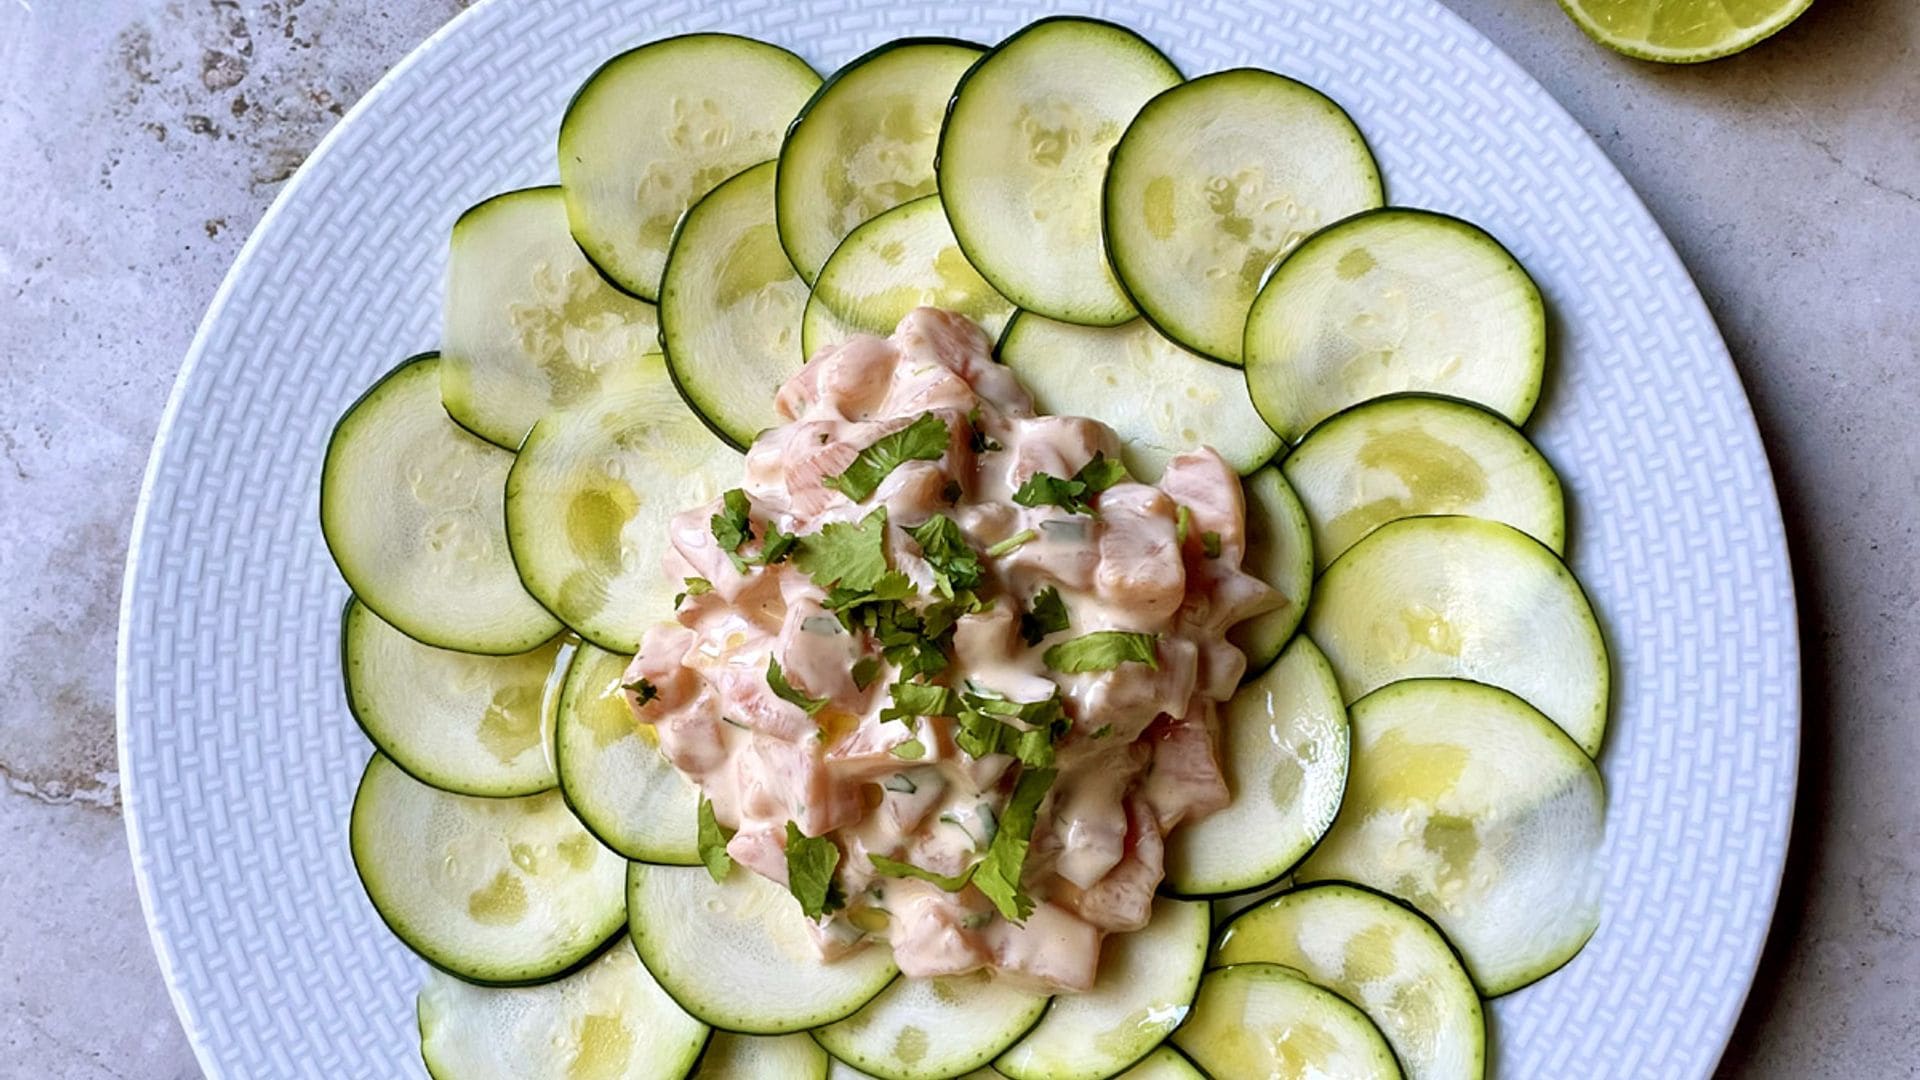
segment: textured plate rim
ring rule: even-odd
[[[134,602],[154,490],[187,390],[236,287],[267,234],[341,138],[406,75],[449,38],[505,0],[480,0],[436,29],[377,80],[316,145],[257,222],[209,302],[163,406],[138,493],[120,591],[115,654],[115,724],[122,815],[141,913],[167,992],[199,1067],[210,1077],[224,1076],[182,990],[174,957],[156,918],[153,881],[141,834],[141,811],[129,747],[131,654]],[[1761,464],[1765,533],[1755,538],[1758,550],[1777,552],[1787,620],[1779,635],[1783,653],[1778,677],[1794,691],[1783,704],[1777,734],[1793,750],[1786,760],[1778,860],[1763,875],[1755,910],[1765,911],[1764,931],[1736,958],[1737,992],[1725,995],[1734,1007],[1710,1035],[1714,1044],[1713,1064],[1723,1058],[1756,980],[1777,913],[1796,818],[1804,718],[1804,692],[1797,589],[1776,480],[1744,382],[1710,308],[1662,224],[1586,129],[1525,67],[1441,0],[1425,0],[1436,18],[1486,47],[1491,62],[1501,67],[1609,167],[1599,181],[1613,187],[1624,203],[1651,223],[1660,243],[1653,255],[1675,270],[1673,286],[1710,332],[1713,358],[1731,380],[1735,421],[1751,436]]]

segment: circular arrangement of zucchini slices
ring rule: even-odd
[[[346,410],[328,446],[319,493],[322,533],[349,587],[340,647],[347,707],[376,747],[351,808],[351,853],[374,909],[433,968],[418,1000],[422,1056],[438,1080],[518,1076],[1084,1080],[1178,1080],[1264,1074],[1482,1080],[1490,1057],[1482,999],[1530,984],[1568,961],[1596,929],[1605,793],[1595,763],[1610,709],[1609,661],[1593,607],[1563,560],[1568,526],[1561,482],[1521,429],[1541,394],[1547,341],[1542,294],[1508,250],[1477,226],[1431,211],[1382,206],[1382,175],[1355,121],[1321,92],[1273,72],[1237,69],[1186,79],[1150,42],[1111,22],[1045,18],[993,45],[910,37],[866,51],[825,80],[786,49],[718,32],[673,37],[617,55],[588,78],[560,121],[558,186],[508,192],[471,207],[452,227],[440,352],[405,361]],[[1162,890],[1145,930],[1108,936],[1092,990],[1050,997],[995,976],[901,979],[885,946],[822,960],[791,895],[744,868],[714,878],[699,856],[699,796],[628,707],[625,670],[650,620],[677,607],[660,572],[670,517],[736,481],[743,447],[776,421],[774,391],[817,351],[858,334],[885,334],[920,304],[957,310],[982,326],[1042,412],[1092,416],[1116,429],[1133,475],[1155,479],[1176,454],[1208,444],[1244,477],[1247,570],[1272,586],[1279,602],[1228,632],[1248,663],[1239,693],[1221,709],[1218,753],[1231,801],[1168,837]]]
[[[804,60],[777,46],[729,34],[696,33],[650,43],[618,55],[596,70],[576,93],[561,121],[557,156],[567,218],[579,248],[609,280],[634,296],[653,301],[661,295],[661,278],[677,223],[688,209],[726,179],[777,154],[790,122],[821,86],[821,78]]]
[[[1104,230],[1113,267],[1130,297],[1149,321],[1189,349],[1228,364],[1240,365],[1248,310],[1273,264],[1324,225],[1381,205],[1384,197],[1378,169],[1361,133],[1339,105],[1309,86],[1265,70],[1236,69],[1203,76],[1167,89],[1141,108],[1114,149],[1104,186]]]
[[[1541,391],[1546,349],[1545,313],[1539,289],[1510,253],[1482,229],[1458,219],[1421,210],[1390,208],[1358,214],[1310,236],[1275,268],[1256,298],[1245,322],[1243,355],[1252,401],[1276,432],[1293,442],[1315,424],[1353,404],[1397,392],[1433,393],[1478,403],[1520,424],[1529,417]]]

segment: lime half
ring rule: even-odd
[[[1559,0],[1563,8],[1586,33],[1601,44],[1634,58],[1671,63],[1694,63],[1716,59],[1745,50],[1782,29],[1809,8],[1813,0]]]

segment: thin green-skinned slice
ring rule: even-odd
[[[1605,803],[1602,781],[1590,758],[1545,716],[1511,693],[1461,679],[1413,679],[1382,688],[1352,706],[1353,761],[1345,807],[1331,832],[1295,875],[1298,881],[1342,880],[1368,885],[1403,899],[1432,919],[1457,949],[1481,994],[1492,997],[1520,988],[1558,969],[1579,952],[1599,924],[1597,853],[1603,839]]]
[[[584,826],[609,847],[633,861],[693,866],[699,862],[696,832],[699,791],[666,760],[651,727],[637,722],[620,687],[629,658],[584,644],[574,655],[560,696],[554,742],[559,781],[569,805]]]
[[[798,274],[811,284],[839,243],[860,224],[887,210],[935,191],[934,160],[940,128],[956,81],[985,51],[982,46],[949,38],[907,38],[885,43],[845,65],[826,80],[796,118],[780,150],[776,199],[781,242]]]
[[[1245,478],[1247,549],[1243,567],[1282,594],[1284,605],[1236,625],[1228,633],[1229,640],[1247,655],[1247,679],[1252,679],[1274,662],[1293,635],[1306,613],[1314,585],[1314,547],[1305,510],[1278,467],[1267,466]]]
[[[810,295],[804,310],[801,331],[802,350],[810,361],[821,349],[842,344],[856,332],[828,308],[817,293]]]
[[[1057,995],[1038,1025],[994,1063],[998,1072],[1016,1080],[1094,1080],[1112,1075],[1145,1058],[1187,1014],[1203,969],[1211,923],[1207,904],[1163,897],[1157,898],[1147,927],[1137,932],[1112,935],[1104,942],[1095,984],[1088,992]]]
[[[1151,1053],[1139,1063],[1118,1076],[1115,1080],[1206,1080],[1203,1074],[1186,1057],[1173,1047],[1163,1045]]]
[[[1209,74],[1163,91],[1140,110],[1113,152],[1103,192],[1105,236],[1115,273],[1143,315],[1166,335],[1198,353],[1235,366],[1240,363],[1248,311],[1269,268],[1313,232],[1333,222],[1384,203],[1379,170],[1359,130],[1339,105],[1312,87],[1265,70],[1243,68]]]
[[[347,584],[365,605],[409,637],[440,648],[497,655],[516,654],[538,647],[559,632],[562,626],[525,591],[513,569],[503,527],[502,498],[513,456],[459,428],[440,405],[439,357],[429,354],[407,361],[376,383],[340,418],[328,445],[320,483],[320,519],[328,549]]]
[[[1387,1038],[1409,1080],[1482,1080],[1486,1065],[1486,1028],[1480,997],[1453,947],[1429,919],[1401,902],[1365,887],[1330,882],[1296,888],[1239,915],[1224,927],[1209,962],[1212,967],[1263,961],[1291,968],[1363,1009]]]
[[[1386,522],[1414,516],[1462,515],[1504,522],[1534,537],[1557,554],[1563,550],[1565,534],[1563,493],[1555,471],[1519,431],[1498,415],[1458,400],[1414,395],[1376,400],[1350,408],[1316,426],[1287,457],[1281,466],[1312,522],[1317,563],[1322,570],[1360,539]]]
[[[1553,719],[1589,756],[1599,751],[1607,720],[1610,678],[1608,655],[1591,605],[1567,567],[1539,541],[1504,524],[1470,517],[1446,516],[1402,519],[1380,527],[1346,552],[1319,580],[1306,628],[1332,664],[1349,703],[1397,680],[1422,677],[1465,678],[1510,690]]]
[[[1546,321],[1540,292],[1524,269],[1492,236],[1468,222],[1423,210],[1390,208],[1358,214],[1315,233],[1281,262],[1260,290],[1247,319],[1243,354],[1252,402],[1276,432],[1293,442],[1322,420],[1362,401],[1402,392],[1430,393],[1476,402],[1522,425],[1538,400],[1546,356]]]
[[[601,1080],[680,1080],[707,1042],[709,1027],[684,1013],[654,982],[627,941],[617,940],[590,964],[565,979],[534,987],[494,988],[475,986],[439,972],[431,972],[418,996],[416,1009],[423,1061],[434,1080],[519,1080],[560,1075]]]
[[[777,390],[802,364],[801,319],[809,294],[780,247],[773,211],[774,161],[765,161],[724,182],[687,212],[675,233],[662,282],[660,317],[668,368],[685,401],[715,433],[735,448],[745,449],[759,432],[782,422],[772,405]]]
[[[1397,1080],[1402,1074],[1383,1035],[1366,1015],[1339,996],[1276,964],[1250,963],[1212,970],[1205,975],[1188,1022],[1171,1036],[1175,1044],[1212,1077],[1337,1077],[1341,1080]]]
[[[608,285],[582,255],[568,233],[562,195],[556,186],[505,193],[474,206],[461,216],[452,229],[443,314],[441,392],[448,413],[465,428],[500,446],[516,450],[533,424],[551,410],[569,407],[591,395],[609,374],[620,372],[656,347],[657,323],[655,308]]]
[[[353,861],[374,908],[398,938],[431,964],[470,982],[493,985],[521,985],[547,981],[573,970],[619,930],[623,919],[622,860],[581,828],[556,791],[515,798],[480,798],[442,792],[412,778],[383,756],[372,756],[354,799],[349,832]]]
[[[882,1080],[942,1080],[982,1067],[1029,1030],[1047,1007],[1049,997],[983,973],[962,976],[899,979],[851,1017],[816,1029],[812,1036],[836,1058]]]
[[[740,477],[740,455],[716,442],[678,395],[658,354],[639,360],[633,370],[578,407],[548,415],[530,433],[507,478],[504,512],[514,563],[529,592],[581,636],[610,651],[633,654],[646,627],[669,609],[678,585],[663,575],[660,562],[669,547],[668,520],[684,507],[715,498]]]
[[[342,617],[342,670],[350,710],[371,741],[397,765],[425,783],[455,793],[492,797],[528,795],[552,788],[558,782],[550,754],[560,681],[572,653],[569,639],[560,636],[522,655],[490,656],[444,650],[419,643],[391,627],[356,599],[349,599]]]
[[[807,1030],[845,1018],[879,995],[898,973],[886,946],[870,946],[830,962],[822,959],[808,934],[800,907],[786,889],[738,865],[718,884],[704,867],[669,867],[630,862],[627,883],[629,929],[640,956],[658,981],[686,1010],[720,1030],[767,1035]]]
[[[1261,467],[1284,445],[1254,411],[1239,373],[1187,352],[1139,319],[1118,327],[1084,327],[1021,311],[1007,328],[999,349],[1001,360],[1018,375],[1043,413],[1094,417],[1114,428],[1122,439],[1128,467],[1134,474],[1150,481],[1157,479],[1173,456],[1205,445],[1213,447],[1233,468],[1244,474]]]
[[[1098,20],[1061,16],[1033,22],[992,49],[961,78],[941,133],[937,163],[938,186],[962,251],[987,280],[1016,305],[1058,320],[1091,325],[1116,325],[1136,315],[1107,262],[1102,237],[1100,193],[1110,150],[1143,103],[1182,78],[1170,61],[1134,31]]]
[[[751,1036],[725,1032],[715,1032],[691,1075],[694,1080],[828,1080],[831,1058],[809,1034],[797,1033],[781,1036]]]
[[[631,294],[651,301],[661,295],[661,276],[674,230],[683,213],[727,178],[778,153],[788,125],[821,85],[820,77],[799,57],[777,46],[729,34],[699,33],[663,39],[620,54],[597,69],[574,96],[561,122],[558,144],[559,171],[572,235],[584,253],[608,279]]]
[[[1311,640],[1297,636],[1275,665],[1245,684],[1222,710],[1220,740],[1232,802],[1223,810],[1182,826],[1167,839],[1165,890],[1178,895],[1209,896],[1254,890],[1275,881],[1294,867],[1326,833],[1340,807],[1347,776],[1349,741],[1345,709],[1331,668]]]
[[[1015,310],[973,267],[956,244],[938,195],[929,195],[886,211],[855,228],[834,251],[820,271],[810,301],[817,300],[831,312],[846,332],[890,335],[901,319],[916,307],[935,306],[962,314],[983,328],[990,339],[998,337]]]

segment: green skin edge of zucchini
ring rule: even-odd
[[[700,1051],[687,1073],[688,1078],[697,1077],[705,1064],[708,1053],[712,1047],[715,1034],[737,1035],[739,1033],[727,1032],[712,1028],[709,1024],[709,1034]],[[821,1047],[823,1067],[817,1076],[796,1077],[795,1080],[827,1080],[831,1070],[832,1057]],[[785,1036],[742,1036],[749,1038],[781,1038]]]
[[[392,935],[420,959],[439,971],[473,985],[491,988],[508,989],[541,985],[563,979],[582,970],[598,958],[627,930],[624,920],[616,924],[614,930],[588,949],[585,954],[554,973],[526,978],[497,980],[481,978],[449,966],[417,948],[372,900],[357,852],[349,841],[349,852],[363,891],[368,896],[368,906],[372,908]],[[356,803],[360,785],[356,785]]]
[[[556,735],[553,746],[555,775],[559,778],[557,786],[563,802],[585,831],[606,848],[631,862],[642,862],[651,865],[680,867],[701,865],[698,855],[685,862],[670,862],[652,858],[641,858],[631,854],[602,834],[578,808],[565,782],[564,751],[562,741],[556,736],[560,717],[556,714]],[[556,713],[564,713],[576,665],[582,663],[587,653],[578,650],[569,661],[567,674],[562,679],[561,700]]]
[[[1111,231],[1104,226],[1109,215],[1108,208],[1111,204],[1111,193],[1113,174],[1110,167],[1101,185],[1102,248],[1109,266],[1114,268],[1114,279],[1118,284],[1121,291],[1143,319],[1161,336],[1198,356],[1217,364],[1239,370],[1244,368],[1244,360],[1240,363],[1234,363],[1213,355],[1178,338],[1159,322],[1147,307],[1142,304],[1123,274],[1119,271],[1111,239]],[[1275,72],[1249,67],[1239,67],[1209,74],[1229,74],[1235,72],[1252,71],[1267,75],[1275,75],[1288,81],[1293,82],[1319,94],[1353,125],[1354,129],[1361,133],[1362,145],[1373,164],[1382,202],[1387,202],[1386,177],[1370,144],[1349,111],[1336,100],[1310,84]],[[1140,113],[1144,113],[1156,101],[1167,94],[1186,86],[1191,79],[1165,89],[1141,106]],[[1281,264],[1294,253],[1289,252],[1274,262],[1267,272],[1267,279],[1261,281],[1260,287],[1255,290],[1254,299],[1257,300],[1259,293]],[[1374,213],[1387,209],[1401,209],[1384,205],[1356,213],[1343,221]],[[1287,452],[1290,444],[1282,437],[1283,447],[1268,464],[1278,465]],[[1294,252],[1304,247],[1314,237],[1311,235],[1297,245]],[[1336,221],[1318,231],[1313,236],[1341,222]],[[1242,355],[1244,359],[1245,354],[1243,330],[1243,340]],[[1123,131],[1122,142],[1126,138]],[[1116,143],[1116,151],[1120,144]]]
[[[1540,316],[1541,332],[1533,350],[1536,379],[1532,394],[1514,417],[1490,409],[1517,429],[1523,429],[1537,408],[1545,387],[1547,359],[1550,352],[1551,328],[1543,292],[1523,262],[1502,242],[1490,232],[1461,217],[1434,210],[1388,205],[1365,210],[1328,224],[1305,239],[1270,269],[1255,296],[1255,307],[1264,292],[1294,258],[1343,226],[1386,214],[1417,216],[1435,220],[1442,225],[1464,229],[1490,243],[1517,267],[1522,277],[1531,288]],[[1297,446],[1312,429],[1350,408],[1367,403],[1359,400],[1316,422],[1292,438],[1282,437],[1290,446]],[[1243,331],[1242,357],[1247,357],[1247,333]],[[1417,391],[1427,396],[1450,397],[1429,391]],[[1477,407],[1488,410],[1487,405],[1468,401]],[[1247,325],[1251,329],[1251,308]]]
[[[1040,27],[1059,22],[1083,23],[1120,31],[1140,39],[1144,46],[1158,56],[1184,83],[1186,76],[1166,54],[1133,29],[1112,21],[1085,15],[1058,14],[1044,17],[1028,24],[988,50],[957,80],[949,100],[940,135],[937,140],[933,165],[936,181],[940,175],[953,109],[963,90],[985,63],[1014,42]],[[980,271],[980,262],[959,229],[954,227],[949,213],[949,223],[960,251],[976,269]],[[981,271],[982,278],[1016,307],[1014,320],[1027,309],[1021,302]],[[1087,323],[1075,324],[1110,327],[1122,325],[1136,317],[1137,311],[1109,323]],[[1101,257],[1106,258],[1104,240]],[[1132,303],[1132,296],[1127,296],[1128,303]]]
[[[595,68],[572,94],[563,110],[559,130],[565,130],[567,118],[593,81],[606,70],[631,55],[642,50],[691,38],[729,38],[779,50],[806,64],[804,58],[781,46],[741,35],[715,31],[695,31],[675,35],[642,44],[626,50],[608,59]],[[620,293],[651,304],[658,304],[657,294],[651,297],[622,285],[576,238],[576,244],[583,257],[605,283]],[[678,232],[677,227],[669,243],[669,252]]]
[[[997,1047],[982,1060],[970,1066],[957,1075],[963,1077],[985,1068],[990,1068],[999,1057],[1018,1044],[1037,1028],[1050,1010],[1052,995],[1045,999],[1031,1022],[1003,1045]],[[818,1029],[830,1025],[822,1024],[805,1032],[830,1058],[850,1067],[865,1072],[879,1080],[889,1080],[886,1072],[871,1072],[873,1066],[838,1057],[819,1036]],[[901,973],[881,990],[882,994],[897,982],[911,978]],[[877,994],[869,1002],[881,996]]]
[[[847,62],[827,76],[811,98],[805,103],[788,126],[775,159],[776,236],[796,275],[811,288],[813,283],[800,267],[787,243],[786,231],[779,228],[777,216],[780,164],[786,160],[788,148],[801,124],[824,97],[847,76],[875,59],[902,48],[920,46],[940,46],[973,50],[983,55],[988,51],[988,46],[962,39],[938,36],[901,37],[881,44]],[[937,174],[937,148],[933,167]]]

